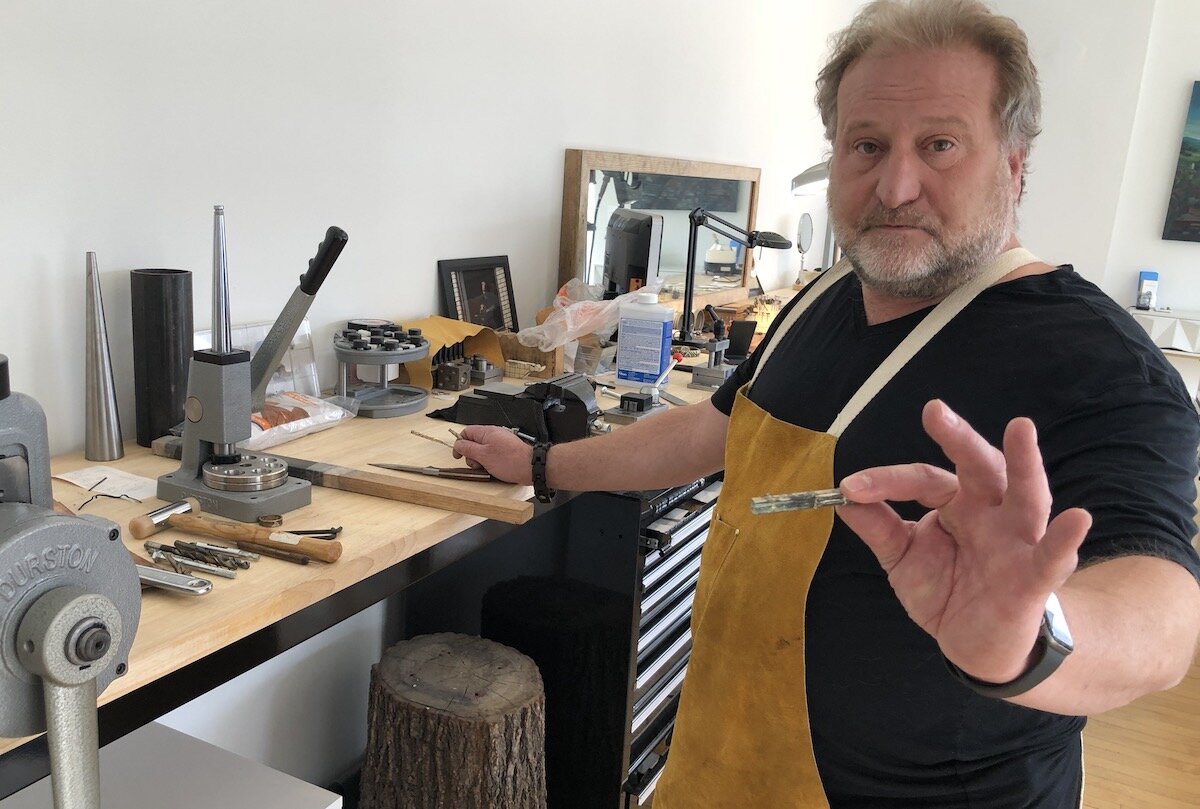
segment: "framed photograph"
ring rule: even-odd
[[[438,267],[443,295],[444,312],[446,316],[488,327],[496,331],[518,332],[518,327],[508,256],[491,256],[486,257],[446,260],[438,260]]]
[[[1195,82],[1182,135],[1179,157],[1169,200],[1162,239],[1200,242],[1200,82]]]

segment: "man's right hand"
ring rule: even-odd
[[[697,404],[672,408],[666,412],[599,436],[555,444],[547,459],[548,486],[554,489],[569,492],[636,490],[682,485],[722,468],[728,419],[707,400]],[[454,447],[455,458],[465,458],[471,466],[485,469],[501,481],[532,486],[532,448],[504,427],[473,425],[465,427]]]
[[[528,485],[532,485],[532,448],[508,429],[497,426],[473,425],[464,428],[454,446],[454,457],[465,458],[470,466],[485,469],[496,478],[506,482]]]

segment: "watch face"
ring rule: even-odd
[[[1073,649],[1073,640],[1060,603],[1056,595],[1052,592],[1047,599],[1044,616],[1044,623],[1049,633],[1048,642],[1057,647],[1064,653],[1070,653]]]

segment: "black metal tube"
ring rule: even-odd
[[[183,420],[183,410],[186,397],[189,367],[193,349],[192,277],[191,271],[170,269],[138,269],[130,271],[137,444],[146,447]]]
[[[695,268],[697,233],[699,226],[703,224],[707,213],[698,207],[689,214],[689,229],[686,264],[685,269],[685,286],[679,340],[682,344],[692,339],[692,315],[691,308],[693,303],[695,280]]]

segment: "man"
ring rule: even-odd
[[[1175,684],[1187,673],[1200,631],[1200,561],[1191,546],[1200,426],[1179,376],[1121,308],[1068,267],[1051,267],[1020,249],[1014,223],[1029,147],[1039,128],[1040,95],[1022,31],[974,0],[877,0],[838,36],[818,83],[818,101],[831,143],[829,204],[836,231],[850,262],[824,274],[778,317],[762,346],[708,402],[681,408],[604,436],[533,453],[500,428],[468,427],[455,451],[503,479],[574,490],[647,488],[682,483],[724,467],[726,481],[705,548],[693,613],[693,649],[668,763],[655,798],[655,809],[706,807],[1078,807],[1082,793],[1081,718]],[[754,495],[831,487],[836,482],[851,503],[836,509],[754,516],[747,505]]]
[[[468,300],[471,322],[498,330],[504,327],[503,317],[500,308],[500,301],[498,296],[491,288],[486,280],[480,280],[477,293]]]

